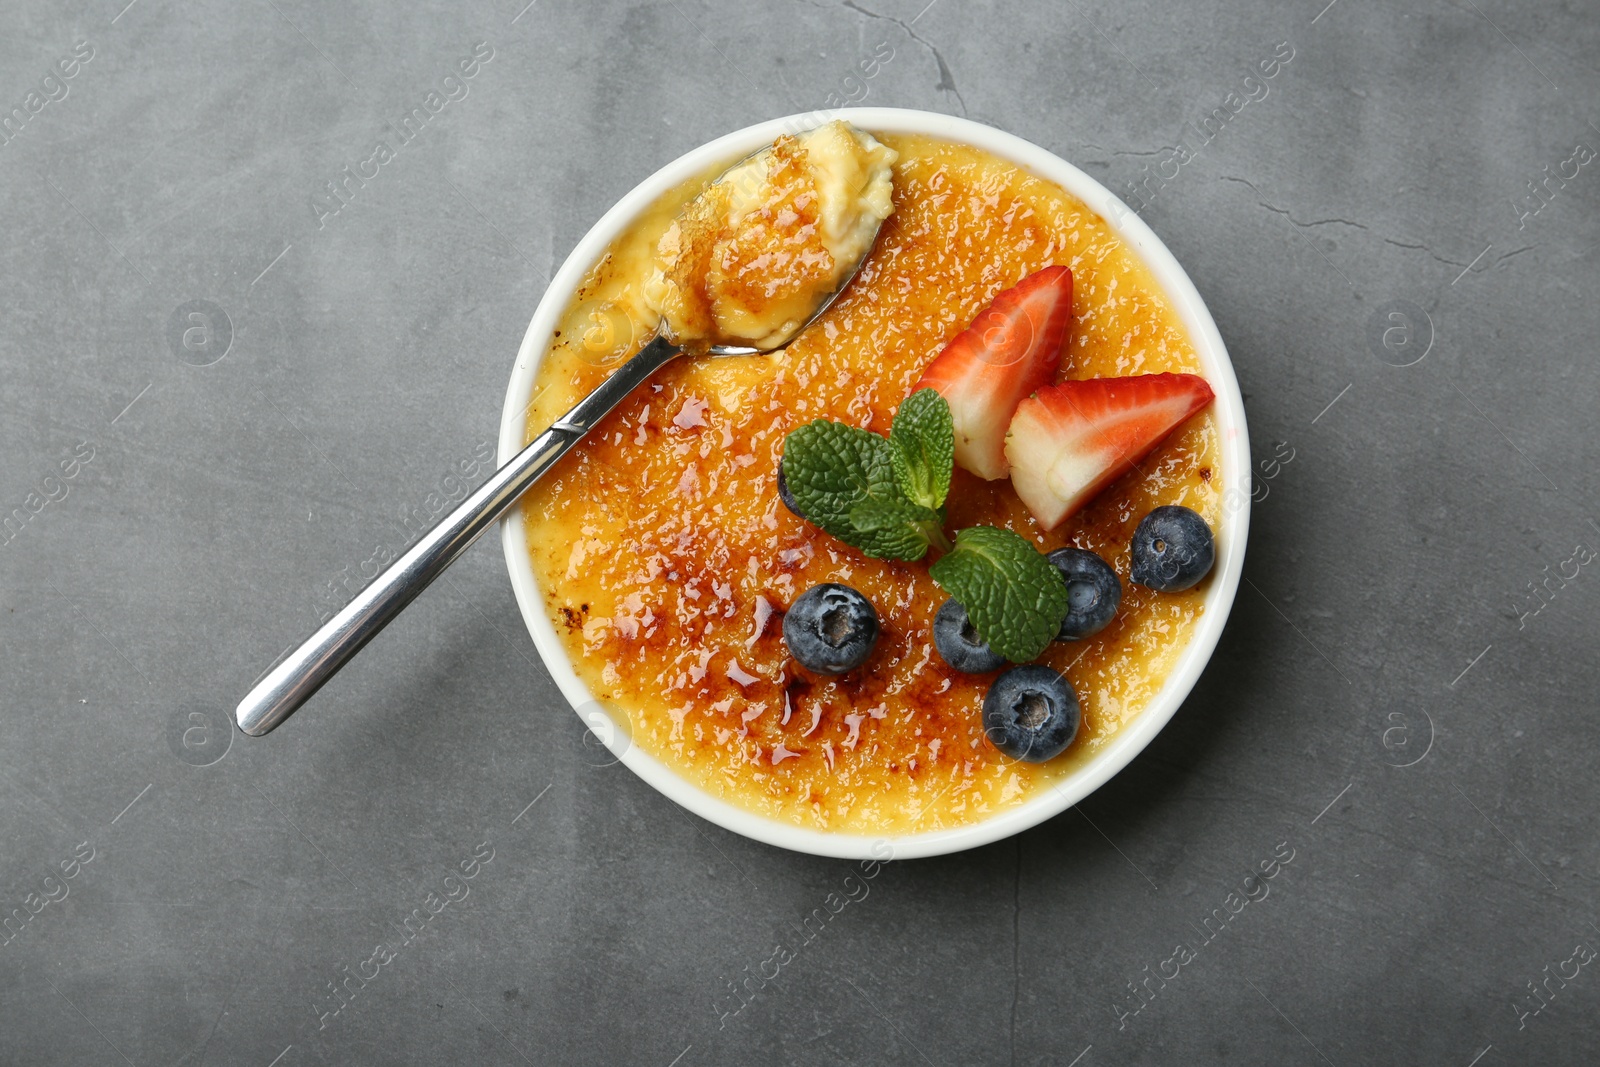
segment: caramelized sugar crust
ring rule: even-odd
[[[900,157],[894,168],[895,209],[862,271],[832,308],[788,348],[771,356],[678,362],[624,403],[527,496],[523,505],[533,567],[558,633],[587,686],[631,729],[634,742],[707,791],[748,810],[803,827],[861,833],[916,833],[980,821],[1047,788],[1110,741],[1157,694],[1201,612],[1204,589],[1158,595],[1128,584],[1128,543],[1139,518],[1158,504],[1184,504],[1220,525],[1220,434],[1209,409],[1192,419],[1141,464],[1055,532],[1042,534],[1008,485],[956,472],[949,499],[950,529],[983,522],[1011,527],[1045,550],[1072,544],[1101,553],[1124,580],[1123,610],[1109,628],[1085,642],[1053,644],[1041,659],[1065,673],[1081,696],[1084,723],[1069,752],[1044,765],[1015,764],[983,738],[979,709],[991,675],[964,675],[947,668],[932,646],[931,624],[944,595],[928,577],[926,564],[871,560],[792,515],[779,502],[774,481],[785,433],[816,417],[829,417],[887,433],[894,410],[929,360],[1002,289],[1049,264],[1073,269],[1076,307],[1062,378],[1202,370],[1184,329],[1144,267],[1094,212],[1062,190],[982,151],[918,136],[884,136]],[[601,381],[654,327],[637,296],[651,250],[679,207],[705,186],[702,180],[669,193],[590,273],[539,372],[528,420],[530,438]],[[788,656],[781,636],[782,611],[807,588],[825,580],[850,584],[873,600],[883,626],[879,646],[864,668],[838,679],[811,675]]]

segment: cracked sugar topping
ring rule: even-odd
[[[926,564],[869,559],[790,513],[777,498],[776,473],[785,434],[813,418],[833,418],[882,433],[926,365],[1001,290],[1049,264],[1068,265],[1075,279],[1073,320],[1060,376],[1070,378],[1202,370],[1182,325],[1145,268],[1093,211],[1057,187],[983,151],[919,136],[882,136],[893,151],[894,210],[859,275],[835,305],[788,347],[770,356],[675,362],[616,409],[524,499],[530,557],[557,632],[581,679],[631,730],[633,742],[709,793],[752,812],[810,829],[888,834],[928,831],[982,821],[1045,790],[1102,748],[1152,701],[1186,645],[1204,604],[1201,590],[1156,595],[1128,583],[1128,546],[1139,518],[1159,504],[1185,504],[1217,526],[1222,518],[1221,438],[1212,412],[1199,414],[1060,528],[1043,534],[1008,484],[956,472],[949,503],[951,527],[987,523],[1010,527],[1045,550],[1074,544],[1104,556],[1124,580],[1124,606],[1109,627],[1086,641],[1054,643],[1040,660],[1068,676],[1082,701],[1083,723],[1068,752],[1045,764],[1019,764],[998,753],[983,736],[980,708],[990,677],[950,670],[933,648],[932,621],[945,596],[928,577]],[[642,295],[657,244],[679,209],[707,185],[704,178],[668,194],[616,241],[576,295],[536,380],[528,424],[530,438],[603,380],[654,329],[654,313]],[[808,675],[787,655],[781,615],[805,589],[820,582],[845,582],[871,599],[883,625],[877,650],[862,668],[834,679]]]

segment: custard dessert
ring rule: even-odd
[[[869,193],[858,218],[886,216],[871,252],[841,296],[787,346],[767,356],[676,360],[620,405],[528,493],[521,504],[533,570],[556,630],[579,676],[641,748],[708,793],[757,814],[807,829],[894,836],[980,822],[1047,790],[1104,747],[1154,699],[1204,611],[1205,577],[1183,583],[1132,574],[1135,554],[1179,542],[1196,523],[1214,530],[1222,520],[1221,441],[1215,414],[1202,406],[1124,468],[1082,468],[1085,457],[1124,450],[1114,418],[1087,436],[1068,425],[1075,414],[1128,404],[1158,383],[1185,383],[1190,398],[1170,416],[1203,404],[1200,362],[1178,315],[1139,259],[1095,212],[1055,185],[978,148],[922,136],[885,134],[844,143],[827,134]],[[769,215],[706,243],[680,215],[718,176],[711,172],[664,195],[612,244],[575,293],[537,373],[526,423],[530,441],[650,339],[665,312],[674,328],[762,338],[794,317],[790,296],[829,285],[821,256],[794,255],[767,295],[747,296],[765,276],[742,243],[765,226],[789,227],[760,237],[846,261],[849,248],[811,212],[829,166],[807,158],[822,136],[777,151],[756,187]],[[779,479],[806,427],[826,423],[888,436],[897,414],[934,389],[957,434],[955,465],[927,523],[928,555],[898,560],[865,551],[786,506]],[[1024,668],[953,656],[935,642],[936,617],[956,598],[934,576],[970,528],[991,529],[1044,553],[1074,547],[1105,562],[1121,597],[1100,629],[1044,646]],[[961,362],[946,355],[1036,325],[1026,313],[996,319],[1016,290],[1032,300],[1067,298],[1062,341],[1034,382],[1007,382],[1018,416],[997,432],[966,399],[990,371],[983,350]],[[1077,718],[1063,750],[1041,762],[1019,757],[985,729],[985,699],[1018,669],[1062,678],[1075,697]],[[872,606],[871,654],[839,674],[810,668],[796,656],[784,632],[801,599],[820,587],[846,587]],[[866,617],[837,597],[819,632]]]

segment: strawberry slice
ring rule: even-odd
[[[926,369],[912,391],[931,386],[943,395],[951,408],[955,431],[955,463],[989,481],[1006,477],[1008,468],[1004,447],[1005,431],[1022,399],[1053,380],[1071,316],[1072,274],[1065,266],[1051,266],[1032,274],[999,295],[965,330],[952,339]]]
[[[1148,454],[1178,426],[1212,400],[1215,393],[1203,378],[1190,374],[1160,374],[1079,380],[1042,388],[1019,404],[1004,443],[1015,490],[1044,529],[1053,529]]]

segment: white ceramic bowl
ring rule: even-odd
[[[998,129],[942,114],[904,109],[862,108],[775,119],[728,134],[683,155],[643,181],[606,213],[575,247],[549,285],[526,332],[508,387],[499,440],[499,463],[506,463],[525,443],[525,416],[535,375],[561,315],[584,275],[611,242],[664,192],[720,163],[739,159],[781,135],[840,117],[869,132],[921,134],[974,145],[1056,184],[1097,211],[1146,264],[1183,321],[1216,396],[1214,411],[1222,433],[1222,484],[1229,488],[1221,529],[1216,531],[1218,557],[1201,616],[1189,643],[1155,699],[1104,748],[1054,787],[985,821],[956,828],[886,838],[804,829],[754,814],[708,794],[632,743],[580,680],[553,627],[531,567],[520,508],[503,521],[503,543],[514,592],[533,641],[562,692],[593,731],[625,765],[668,798],[724,828],[773,845],[817,855],[850,858],[883,858],[885,841],[896,859],[936,855],[984,845],[1027,829],[1079,802],[1132,760],[1168,722],[1192,688],[1218,642],[1240,581],[1249,517],[1249,451],[1244,410],[1235,375],[1216,325],[1183,268],[1144,222],[1098,182],[1046,150]]]

